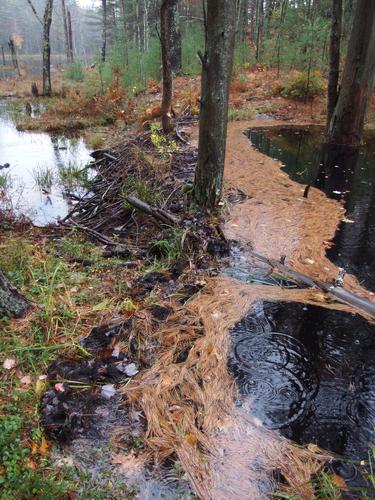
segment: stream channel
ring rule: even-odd
[[[372,498],[375,494],[359,468],[360,460],[368,460],[370,447],[375,445],[375,328],[359,315],[341,312],[304,304],[260,301],[253,305],[247,316],[231,330],[232,350],[228,364],[238,383],[241,395],[240,404],[250,405],[252,414],[259,418],[266,427],[274,429],[301,444],[315,443],[334,453],[337,458],[331,466],[346,482],[350,490],[344,498],[362,498],[360,491],[363,487]],[[346,217],[354,222],[340,225],[333,241],[334,245],[327,255],[333,262],[356,276],[362,285],[375,292],[375,153],[370,141],[354,154],[345,154],[342,164],[336,154],[332,165],[322,164],[322,128],[276,128],[251,129],[247,134],[253,146],[263,153],[282,162],[284,171],[296,182],[319,187],[330,197],[344,200],[347,211]],[[238,279],[250,282],[254,279],[272,282],[262,270],[253,270],[239,254],[227,272]]]
[[[35,226],[43,226],[56,222],[57,218],[62,218],[67,215],[71,201],[63,194],[67,191],[74,192],[77,196],[81,193],[83,188],[68,172],[75,174],[86,166],[91,159],[90,152],[82,138],[78,137],[53,136],[46,133],[18,131],[15,124],[15,117],[20,111],[17,103],[3,100],[0,105],[0,207],[12,209],[17,215],[24,215],[30,219]],[[37,113],[39,109],[33,109],[33,113]],[[10,167],[3,168],[6,163]]]

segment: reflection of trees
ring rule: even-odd
[[[324,191],[329,197],[345,201],[348,210],[355,223],[342,223],[339,228],[334,239],[334,248],[327,253],[336,263],[355,275],[367,286],[374,288],[370,278],[370,271],[374,266],[375,262],[372,250],[375,243],[374,229],[372,212],[373,198],[372,192],[358,193],[360,186],[355,184],[356,179],[362,176],[358,171],[359,149],[348,146],[324,144],[323,147],[319,171],[314,185]]]

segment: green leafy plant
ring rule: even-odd
[[[301,100],[306,99],[310,100],[317,96],[322,94],[324,90],[324,80],[319,72],[301,72],[289,77],[276,87],[275,92],[285,97]]]
[[[176,153],[180,152],[180,149],[175,141],[170,139],[164,135],[160,132],[159,127],[157,123],[151,123],[151,140],[154,146],[157,150],[159,154],[164,155],[176,154]]]

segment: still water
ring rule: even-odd
[[[0,204],[4,207],[13,209],[15,213],[25,215],[37,226],[44,226],[65,216],[69,209],[69,201],[63,194],[65,189],[59,180],[59,169],[72,165],[83,168],[90,160],[90,151],[85,144],[82,138],[69,138],[58,136],[52,136],[46,133],[18,131],[14,122],[8,111],[8,104],[0,101],[0,165],[9,164],[10,168],[0,169],[0,176],[6,177],[6,189],[0,190]],[[51,188],[46,190],[39,187],[36,181],[36,173],[49,171],[53,179]]]
[[[328,310],[320,307],[294,303],[275,303],[259,301],[252,307],[247,316],[231,330],[232,348],[228,366],[237,380],[241,396],[240,404],[250,405],[252,414],[258,417],[265,425],[302,444],[315,443],[335,454],[337,459],[331,466],[346,481],[350,488],[350,498],[362,498],[357,489],[365,488],[368,494],[374,494],[362,473],[360,461],[368,458],[369,448],[375,444],[375,327],[358,315]],[[354,221],[339,227],[328,257],[354,275],[369,289],[375,290],[375,155],[370,141],[360,152],[347,151],[340,157],[334,152],[334,161],[328,165],[322,161],[322,129],[278,128],[249,130],[248,134],[252,144],[262,152],[281,161],[284,169],[292,179],[303,184],[316,186],[325,191],[328,196],[343,200],[347,209],[347,218]],[[238,250],[232,256],[233,262],[227,273],[244,281],[256,280],[275,284],[265,270],[251,268]]]

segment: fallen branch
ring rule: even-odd
[[[63,221],[59,221],[59,224],[70,229],[75,228],[77,229],[85,232],[92,236],[100,242],[104,244],[112,246],[116,246],[118,244],[117,243],[98,232],[92,229],[78,224],[73,221],[72,221],[68,223]]]
[[[127,202],[136,208],[150,215],[156,219],[166,224],[179,225],[181,222],[179,218],[171,213],[159,208],[155,208],[146,203],[132,195],[129,195],[124,198]]]
[[[375,303],[360,297],[344,289],[344,288],[325,283],[291,269],[276,260],[267,258],[257,253],[252,251],[252,255],[263,262],[267,263],[272,267],[277,269],[282,273],[298,282],[313,288],[318,288],[325,292],[332,295],[339,300],[354,307],[362,310],[375,318]]]

